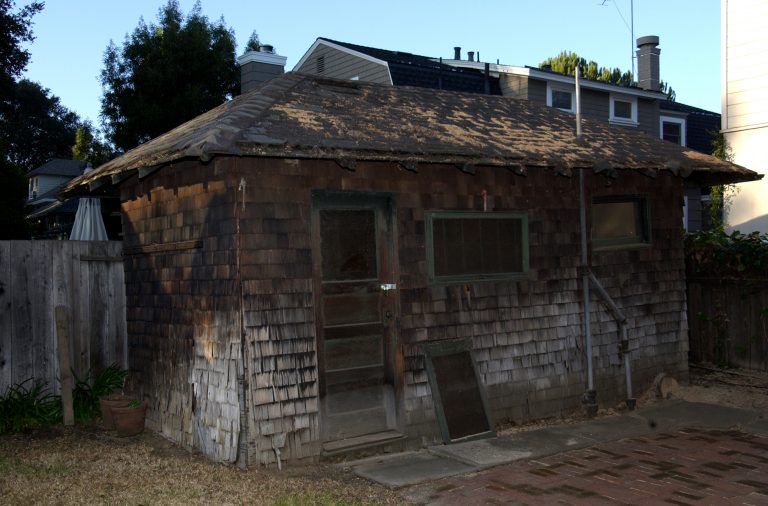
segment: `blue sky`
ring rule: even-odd
[[[347,42],[437,57],[452,58],[454,45],[480,53],[481,60],[514,65],[533,65],[568,48],[604,66],[631,68],[630,0],[542,0],[416,1],[358,2],[337,0],[285,1],[202,0],[202,10],[211,20],[223,17],[227,26],[235,31],[239,54],[254,29],[262,42],[274,45],[278,53],[288,58],[286,70],[290,70],[318,36]],[[101,91],[98,79],[104,51],[111,39],[119,44],[137,26],[140,17],[153,23],[164,0],[46,0],[44,10],[34,18],[35,42],[29,46],[32,58],[25,77],[40,83],[61,98],[62,104],[98,125]],[[670,83],[677,92],[678,101],[720,113],[720,0],[634,0],[635,37],[654,34],[660,37],[662,79]],[[180,0],[181,11],[188,14],[195,0]],[[16,0],[18,6],[27,2]]]

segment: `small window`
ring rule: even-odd
[[[566,86],[549,83],[547,83],[547,105],[553,107],[569,112],[573,112],[575,110],[574,105],[574,93],[573,89]]]
[[[660,122],[660,136],[663,140],[675,143],[682,146],[686,146],[685,139],[685,119],[681,118],[667,117],[661,117]]]
[[[552,106],[560,109],[571,110],[572,93],[568,92],[559,90],[552,90]]]
[[[630,120],[632,119],[632,103],[626,101],[616,100],[614,103],[614,115],[619,118]]]
[[[426,216],[427,237],[428,273],[430,282],[441,283],[476,281],[492,279],[524,278],[528,271],[528,230],[527,215],[520,213],[442,212],[432,212]]]
[[[650,244],[650,222],[647,201],[646,197],[607,197],[594,199],[592,209],[592,228],[591,232],[592,242],[595,249],[639,246]]]
[[[633,126],[637,125],[637,99],[634,97],[622,95],[610,95],[610,105],[609,120],[616,123]]]

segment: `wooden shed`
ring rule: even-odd
[[[728,182],[755,179],[754,172],[623,127],[587,120],[578,139],[573,115],[525,101],[499,97],[341,81],[287,73],[119,157],[71,184],[69,191],[119,191],[123,220],[130,367],[137,389],[150,403],[148,427],[185,446],[198,449],[214,460],[252,465],[319,457],[362,447],[415,447],[488,434],[499,420],[523,421],[579,410],[585,391],[596,391],[598,403],[611,407],[625,398],[625,362],[638,391],[662,371],[686,378],[688,348],[682,230],[683,183],[686,178]],[[591,274],[615,307],[602,303],[595,289],[587,297],[591,343],[586,343],[583,281]]]

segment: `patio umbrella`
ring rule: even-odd
[[[70,236],[70,240],[77,240],[104,241],[108,239],[101,213],[100,202],[99,198],[80,198],[72,230]],[[94,169],[89,163],[84,172],[86,174]]]

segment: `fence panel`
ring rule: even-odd
[[[121,252],[123,243],[116,241],[0,241],[0,393],[12,385],[30,378],[47,382],[54,393],[59,393],[58,353],[54,312],[57,304],[65,305],[69,311],[71,365],[78,377],[83,378],[90,369],[97,372],[114,362],[127,368],[127,337],[125,315],[124,273]]]
[[[690,351],[690,359],[695,362],[711,362],[718,365],[742,367],[755,370],[768,371],[768,280],[744,279],[692,279],[688,278],[688,296]]]

